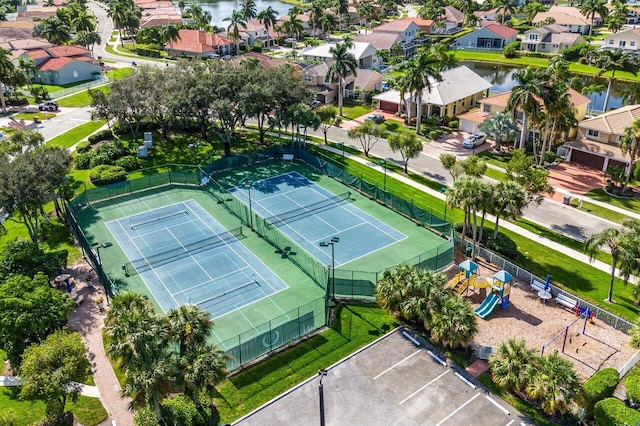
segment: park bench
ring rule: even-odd
[[[294,155],[292,154],[283,154],[283,160],[286,161],[293,161],[294,159]]]
[[[578,301],[567,296],[561,293],[559,293],[556,297],[556,303],[561,304],[566,307],[572,310],[576,310],[575,309],[578,304]]]
[[[546,284],[543,282],[538,280],[534,280],[531,285],[532,290],[536,292],[539,292],[545,290],[545,288]]]

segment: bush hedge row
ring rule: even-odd
[[[119,166],[107,165],[100,165],[93,168],[90,172],[89,177],[92,183],[97,186],[101,186],[108,185],[113,183],[120,182],[127,180],[126,172],[123,168]]]
[[[99,131],[93,134],[87,138],[90,144],[94,144],[98,142],[107,140],[111,140],[116,139],[111,130],[107,129],[106,129],[105,130]]]
[[[583,384],[577,396],[576,401],[579,405],[585,409],[585,414],[590,420],[593,416],[594,404],[604,399],[612,396],[620,380],[618,370],[614,368],[606,368],[597,372]]]
[[[100,165],[114,165],[117,160],[130,154],[130,151],[119,141],[110,141],[93,150],[79,154],[75,159],[76,165],[76,169],[83,170],[92,169]]]
[[[608,398],[596,403],[594,409],[594,414],[597,425],[602,426],[637,425],[640,421],[640,412],[627,407],[624,402],[616,398]]]
[[[627,375],[625,381],[625,385],[626,393],[629,399],[635,403],[640,403],[640,371],[634,369]]]

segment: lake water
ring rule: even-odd
[[[210,12],[212,17],[211,24],[220,27],[226,27],[229,23],[228,21],[224,21],[225,18],[229,18],[232,14],[233,10],[240,10],[240,2],[233,0],[215,0],[213,1],[196,1],[195,4],[199,4],[203,9]],[[267,9],[270,5],[277,12],[278,16],[287,14],[292,5],[273,0],[256,0],[257,12]],[[187,5],[191,3],[184,1]]]
[[[518,71],[519,68],[476,62],[464,62],[468,67],[492,84],[491,91],[495,93],[502,93],[510,90],[515,86],[515,82],[513,78],[514,73]],[[626,83],[617,81],[613,84],[608,105],[608,109],[618,108],[623,106],[622,97],[622,92]],[[606,92],[594,92],[585,96],[590,97],[589,111],[602,111]],[[598,83],[604,85],[606,90],[607,80],[593,77],[580,77],[584,86]]]

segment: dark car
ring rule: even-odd
[[[321,106],[322,104],[322,102],[318,100],[314,100],[309,104],[311,109],[315,109]]]
[[[38,107],[40,111],[55,111],[59,109],[57,102],[53,101],[45,101],[47,102],[40,103]]]
[[[372,114],[368,116],[367,116],[365,120],[366,121],[372,121],[379,124],[379,123],[383,123],[385,120],[384,116],[381,114]]]

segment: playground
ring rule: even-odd
[[[462,256],[448,271],[449,285],[457,293],[468,298],[472,304],[478,317],[478,331],[472,343],[475,349],[481,350],[486,347],[496,347],[511,337],[525,339],[528,346],[546,354],[550,354],[556,351],[574,363],[575,371],[585,380],[599,369],[607,367],[620,368],[636,351],[629,346],[630,337],[597,319],[591,321],[588,314],[580,316],[575,311],[560,303],[546,293],[545,287],[532,289],[531,285],[514,279],[505,271],[500,271],[493,265],[483,262],[471,262]]]

